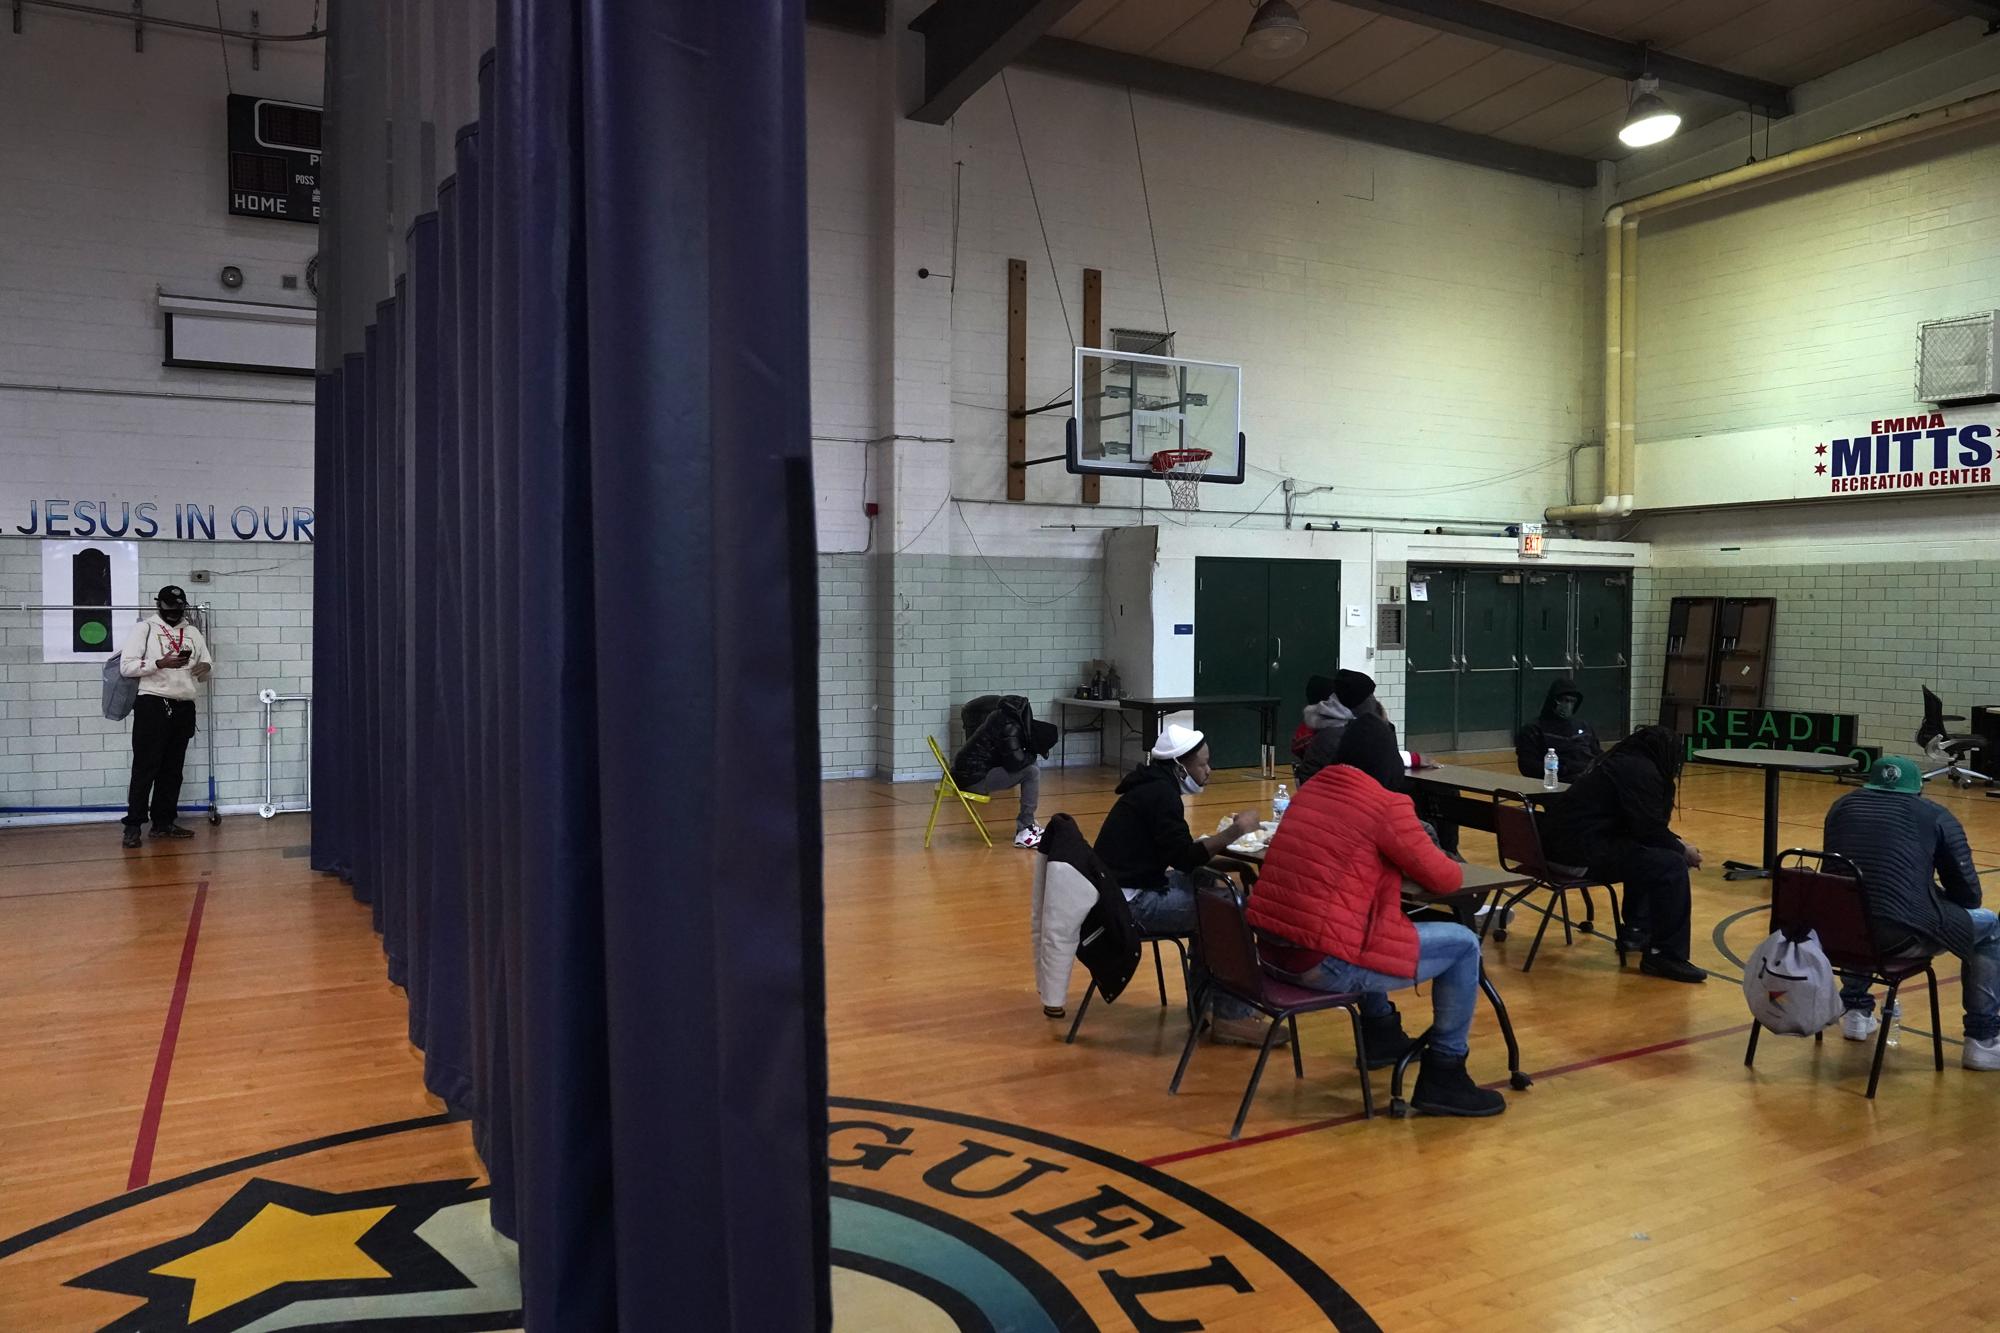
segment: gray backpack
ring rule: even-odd
[[[106,661],[102,671],[102,712],[106,720],[121,721],[130,715],[136,706],[138,679],[124,676],[122,672],[122,650],[112,654]],[[150,628],[146,642],[150,643]]]
[[[1841,1017],[1844,1007],[1837,978],[1815,932],[1807,931],[1802,939],[1791,939],[1782,931],[1773,933],[1754,950],[1746,962],[1743,989],[1748,1007],[1759,1025],[1774,1033],[1803,1036],[1815,1034]]]

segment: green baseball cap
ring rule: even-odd
[[[1870,770],[1866,784],[1869,789],[1918,794],[1922,788],[1921,770],[1916,761],[1907,758],[1885,755],[1876,760]]]

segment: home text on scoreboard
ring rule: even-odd
[[[319,165],[321,154],[321,108],[240,94],[228,96],[228,211],[231,215],[261,217],[316,226],[320,219]]]

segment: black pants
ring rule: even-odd
[[[1629,929],[1646,934],[1650,948],[1677,959],[1688,959],[1691,941],[1691,908],[1689,870],[1684,856],[1679,850],[1637,845],[1603,864],[1591,863],[1592,876],[1624,885],[1624,922]]]
[[[133,715],[133,765],[124,825],[136,826],[149,822],[156,830],[174,824],[182,786],[185,754],[196,729],[196,706],[192,701],[170,700],[147,694],[138,695]]]

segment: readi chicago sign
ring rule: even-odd
[[[1855,424],[1852,435],[1820,440],[1812,445],[1812,473],[1827,495],[1950,490],[1993,485],[1996,426],[1992,421],[1964,421],[1948,425],[1943,411],[1888,417]]]

